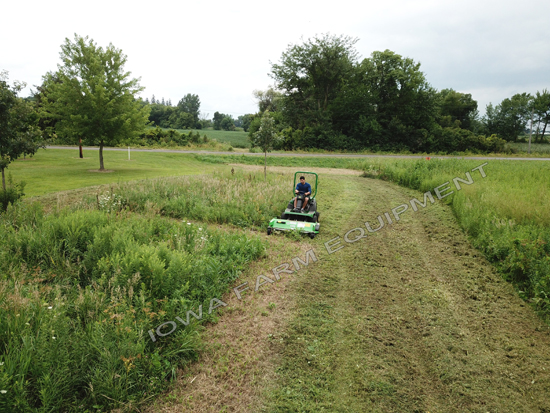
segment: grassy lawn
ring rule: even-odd
[[[193,130],[194,132],[198,132],[202,135],[206,135],[210,139],[215,139],[219,142],[228,143],[235,147],[250,147],[250,143],[248,139],[248,132],[240,131],[230,131],[207,129],[200,130]],[[178,128],[178,132],[188,132],[191,130],[179,129]]]
[[[96,172],[99,168],[99,155],[97,150],[84,150],[84,159],[78,158],[78,149],[71,150],[48,149],[39,151],[34,157],[27,160],[19,160],[10,164],[7,172],[12,174],[14,181],[23,181],[27,183],[25,191],[27,197],[42,195],[49,193],[91,186],[166,176],[191,175],[201,174],[210,172],[214,169],[214,165],[206,164],[196,159],[193,155],[187,154],[170,153],[132,152],[129,162],[127,152],[111,151],[104,151],[104,158],[105,168],[113,172],[102,173]]]

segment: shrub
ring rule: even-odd
[[[25,182],[13,183],[12,178],[10,173],[8,176],[8,184],[5,190],[0,188],[0,205],[1,211],[6,211],[9,204],[15,204],[18,200],[24,196]]]

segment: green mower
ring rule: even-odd
[[[294,202],[294,196],[289,202],[286,209],[282,214],[280,218],[274,218],[268,223],[267,234],[270,235],[275,231],[288,231],[295,230],[306,233],[313,239],[319,232],[320,225],[319,222],[319,213],[317,210],[316,196],[318,180],[318,174],[311,172],[307,172],[297,171],[294,176],[294,191],[297,187],[297,180],[298,174],[306,174],[315,175],[315,185],[311,190],[311,194],[307,196],[309,199],[307,205],[303,208],[306,196],[304,192],[295,193],[296,203],[296,209]]]

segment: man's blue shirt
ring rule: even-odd
[[[306,182],[307,183],[301,184],[303,183],[299,182],[296,187],[296,191],[297,190],[300,192],[307,193],[308,191],[311,195],[311,188],[310,184]]]

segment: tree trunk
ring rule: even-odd
[[[545,121],[541,136],[541,142],[542,142],[544,138],[545,140],[545,134],[546,128],[548,124],[548,119],[545,120],[547,121]]]
[[[2,187],[5,192],[6,190],[5,177],[5,173],[4,169],[6,168],[2,167],[1,169],[2,175]]]
[[[99,153],[100,165],[100,169],[98,170],[102,171],[106,169],[104,167],[103,152],[103,141],[100,141]]]
[[[267,151],[265,151],[264,164],[264,180],[266,180],[266,172],[267,156]]]
[[[79,156],[82,160],[83,158],[82,141],[82,140],[83,139],[79,138]]]

